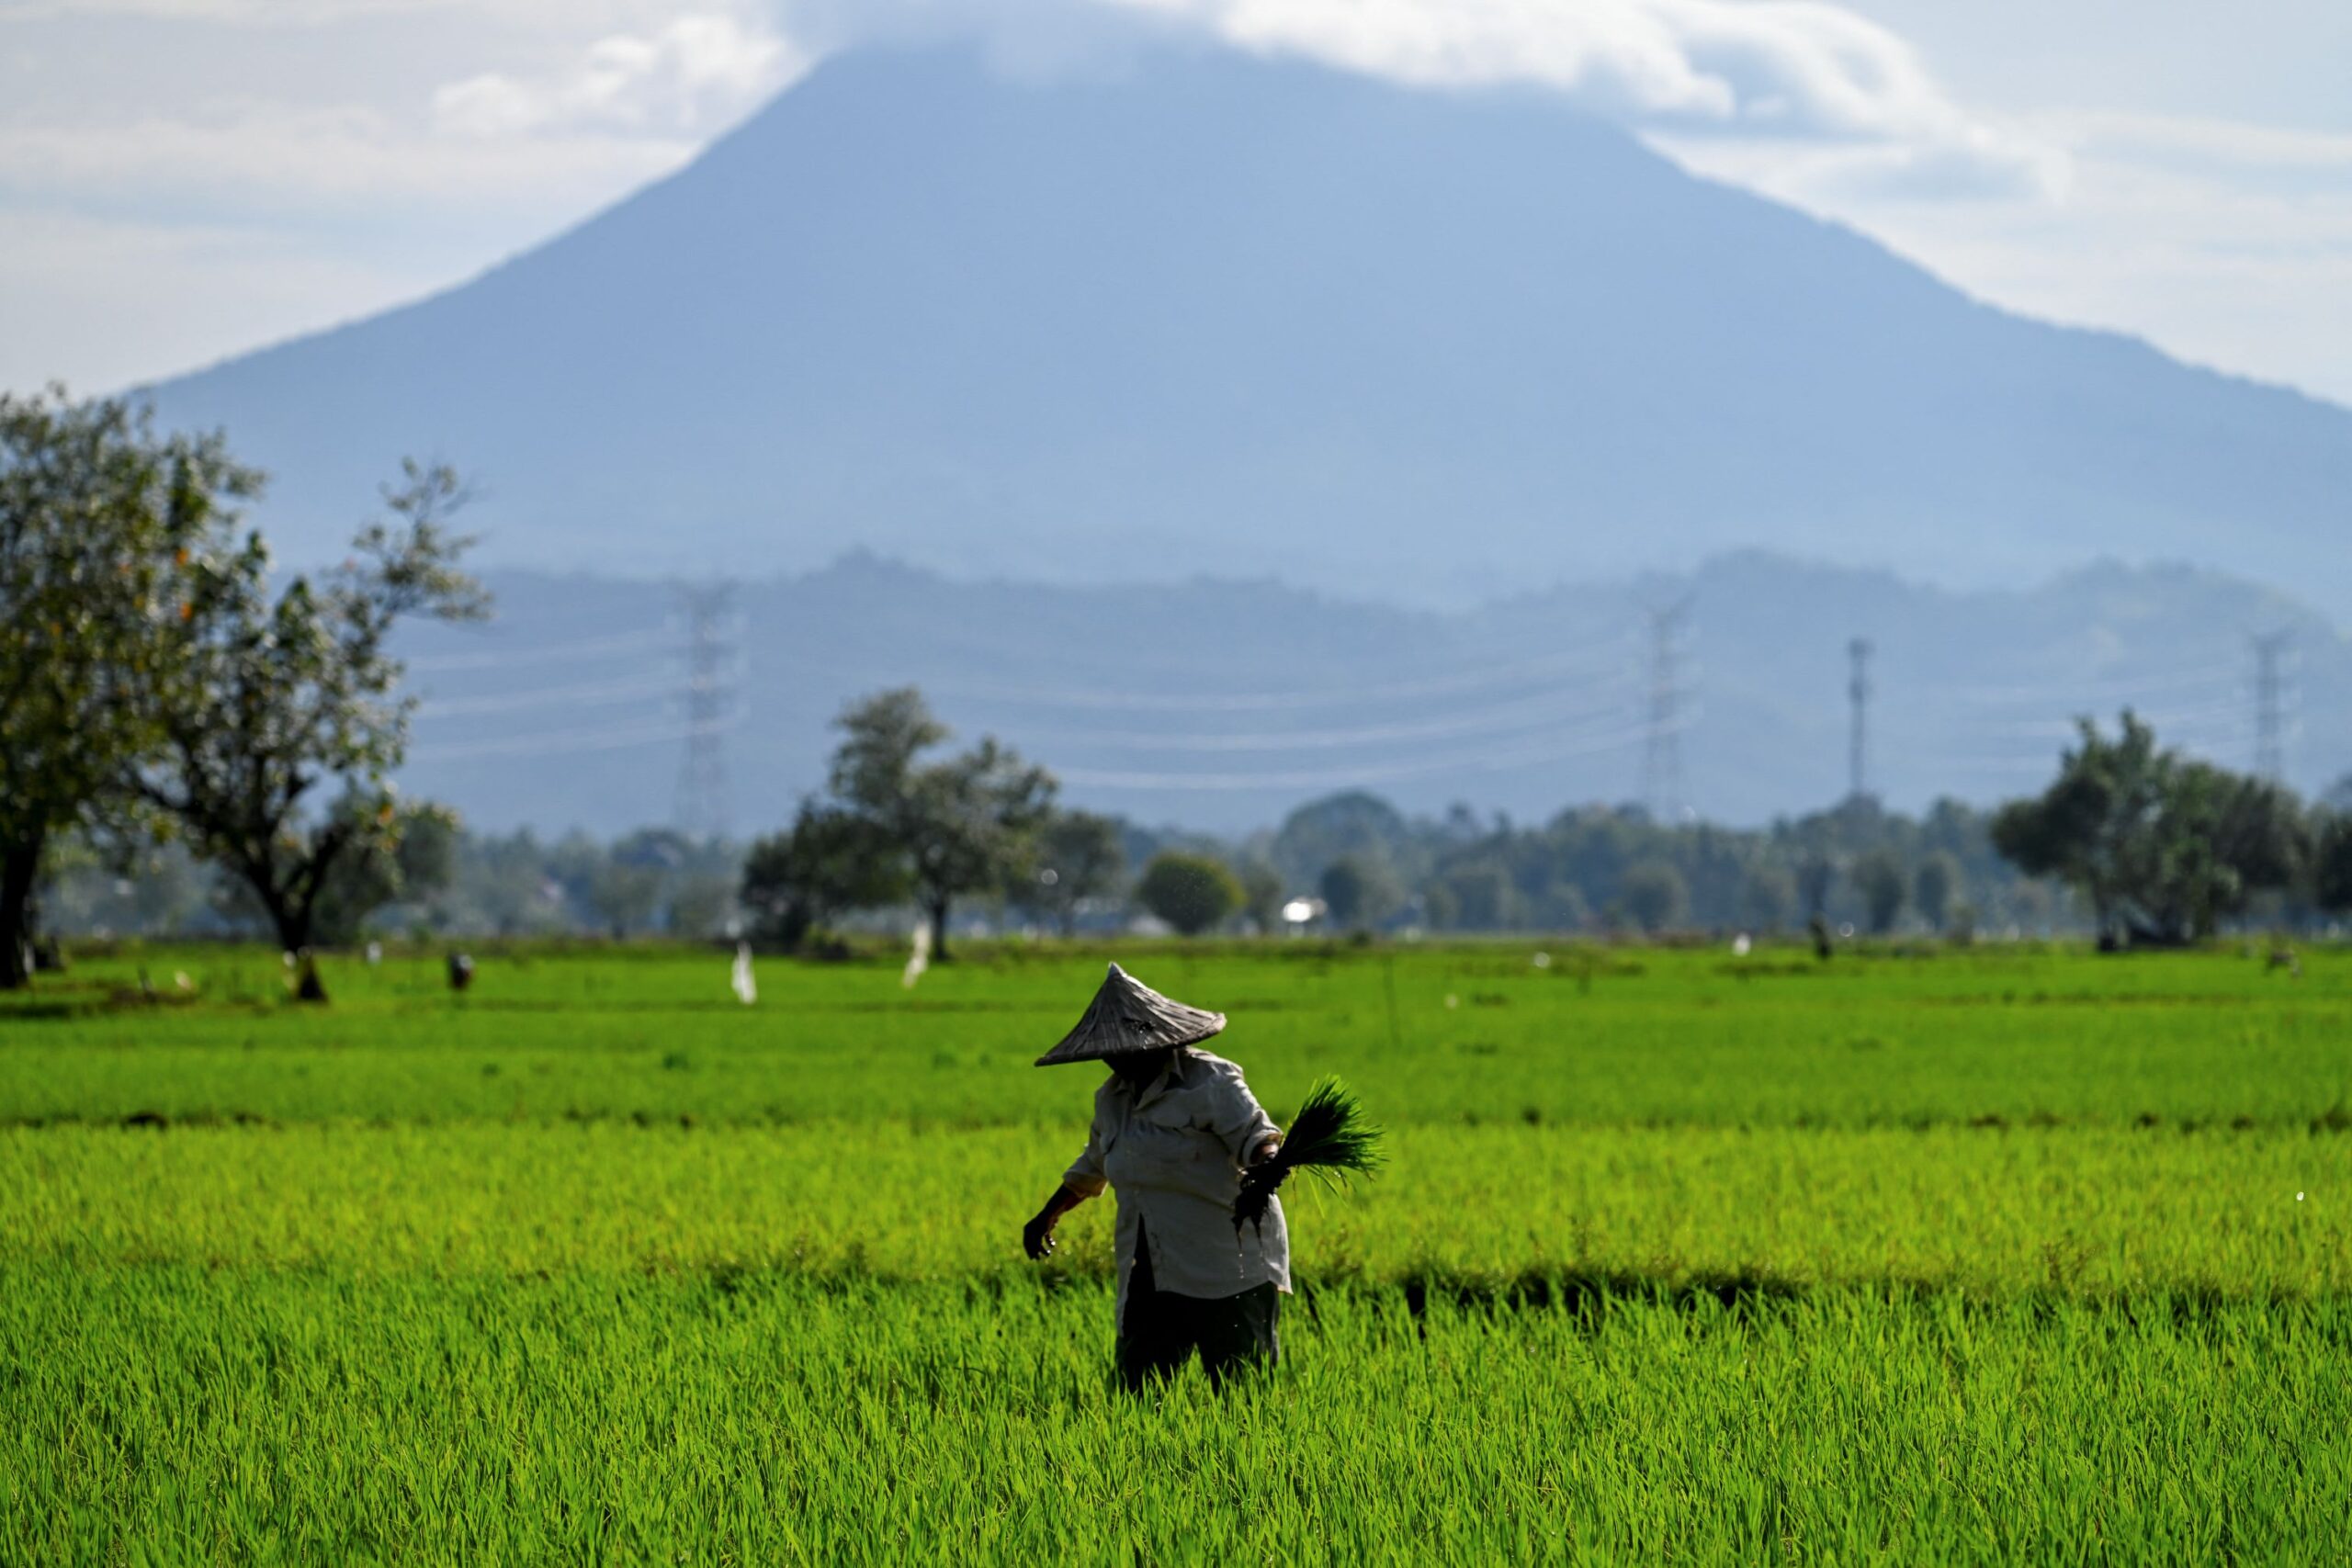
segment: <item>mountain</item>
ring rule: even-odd
[[[1915,811],[1942,794],[1988,803],[2046,783],[2076,717],[2136,705],[2165,739],[2243,770],[2256,756],[2253,634],[2294,633],[2287,732],[2290,781],[2312,793],[2352,768],[2352,645],[2322,617],[2275,592],[2203,570],[2097,564],[2025,592],[1957,592],[1748,551],[1685,575],[1557,588],[1461,612],[1433,613],[1332,598],[1262,582],[1196,581],[1120,589],[961,581],[857,554],[813,574],[744,583],[714,632],[730,696],[715,726],[739,832],[773,828],[822,779],[831,718],[849,699],[893,684],[916,682],[966,740],[989,731],[1057,770],[1072,801],[1140,820],[1237,833],[1273,823],[1306,798],[1360,786],[1430,815],[1456,801],[1538,821],[1567,805],[1642,797],[1657,666],[1650,609],[1688,604],[1670,658],[1672,744],[1680,764],[1657,788],[1713,819],[1750,824],[1836,803],[1848,791],[1848,638],[1875,643],[1867,784],[1893,806]],[[686,625],[672,591],[641,581],[503,571],[498,619],[487,626],[422,626],[403,635],[422,706],[406,789],[459,806],[480,826],[615,830],[672,820],[685,729]]]
[[[1000,78],[976,54],[949,50],[850,55],[827,63],[677,175],[458,289],[154,389],[166,419],[222,425],[278,482],[263,518],[288,559],[331,556],[402,452],[444,455],[481,478],[486,561],[548,570],[749,575],[814,570],[855,546],[946,573],[1078,583],[1259,576],[1388,603],[1455,607],[1547,582],[1689,566],[1725,549],[1756,546],[1962,585],[2015,585],[2097,558],[2178,559],[2288,584],[2334,615],[2352,613],[2352,556],[2341,547],[2352,483],[2352,412],[2181,365],[2132,339],[2032,322],[1975,302],[1857,234],[1682,172],[1627,136],[1535,91],[1430,92],[1222,52],[1148,51],[1120,72],[1043,82]],[[1152,615],[1123,635],[1186,636]]]

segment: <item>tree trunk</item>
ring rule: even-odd
[[[43,834],[10,844],[0,854],[0,990],[16,990],[29,984],[31,976],[29,948],[35,934],[31,928],[31,902],[43,847]]]
[[[946,897],[939,897],[931,901],[927,910],[932,935],[932,959],[935,962],[944,963],[950,960],[947,943],[947,923],[950,903]]]
[[[281,897],[270,899],[270,910],[282,951],[294,956],[297,976],[296,998],[301,1002],[324,1004],[329,998],[310,948],[312,922],[310,908],[290,904]]]

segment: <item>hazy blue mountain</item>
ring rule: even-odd
[[[2352,412],[2294,394],[2182,367],[2132,339],[2038,324],[1976,303],[1856,234],[1680,172],[1626,136],[1535,92],[1432,93],[1221,53],[1150,52],[1113,75],[1045,83],[1001,80],[971,53],[855,55],[830,62],[675,176],[461,288],[369,321],[247,356],[159,389],[168,418],[223,424],[279,481],[265,518],[290,559],[333,552],[401,452],[446,455],[485,480],[489,560],[548,570],[753,574],[814,570],[853,546],[959,575],[1091,582],[1260,576],[1395,603],[1456,605],[1543,583],[1692,563],[1755,545],[1961,584],[2016,584],[2103,556],[2217,565],[2351,614]],[[1116,632],[1187,641],[1188,628],[1145,610]]]
[[[2137,705],[2168,739],[2244,769],[2255,751],[2252,633],[2295,630],[2290,779],[2308,793],[2352,768],[2352,646],[2314,613],[2245,582],[2188,569],[2093,566],[2026,592],[1949,592],[1876,573],[1744,552],[1685,576],[1549,590],[1461,613],[1412,612],[1259,583],[1202,581],[1123,591],[958,581],[859,555],[808,575],[748,583],[740,591],[734,701],[721,739],[739,831],[776,825],[822,776],[830,720],[846,700],[891,683],[918,682],[965,738],[992,731],[1062,773],[1070,799],[1145,820],[1233,832],[1272,824],[1304,799],[1358,785],[1429,814],[1457,801],[1540,820],[1565,806],[1641,796],[1652,673],[1645,607],[1690,604],[1679,656],[1681,799],[1706,817],[1747,824],[1835,803],[1848,789],[1847,640],[1859,634],[1876,642],[1869,785],[1894,806],[1916,809],[1940,794],[1984,803],[2040,787],[2077,716]],[[684,628],[667,589],[641,582],[505,571],[495,576],[501,615],[490,627],[419,629],[412,683],[426,695],[407,788],[457,803],[481,825],[616,829],[672,819],[682,749]]]

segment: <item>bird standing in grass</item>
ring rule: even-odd
[[[1279,1297],[1291,1290],[1287,1233],[1280,1202],[1267,1183],[1254,1224],[1243,1225],[1235,1215],[1251,1171],[1272,1170],[1283,1143],[1281,1131],[1250,1092],[1238,1066],[1196,1047],[1224,1029],[1227,1018],[1174,1001],[1131,977],[1115,964],[1077,1027],[1036,1065],[1102,1061],[1112,1074],[1098,1089],[1088,1143],[1046,1205],[1023,1228],[1023,1251],[1035,1260],[1054,1251],[1054,1228],[1061,1216],[1110,1186],[1118,1194],[1116,1358],[1121,1379],[1130,1390],[1177,1371],[1196,1353],[1214,1384],[1238,1366],[1270,1365],[1279,1358]]]

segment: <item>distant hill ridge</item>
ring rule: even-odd
[[[166,419],[228,426],[240,450],[278,476],[265,520],[289,559],[328,557],[401,452],[442,454],[482,477],[488,559],[507,567],[643,574],[809,571],[857,546],[952,574],[1076,583],[1259,576],[1396,604],[1461,605],[1533,585],[1690,564],[1746,545],[1876,566],[1945,583],[2014,586],[2100,556],[2189,560],[2295,590],[2332,615],[2352,613],[2352,412],[2295,394],[2183,367],[2132,339],[2031,322],[1974,302],[1856,234],[1680,172],[1626,136],[1535,92],[1430,93],[1216,51],[1149,53],[1118,79],[1010,83],[954,50],[854,55],[830,62],[684,171],[465,287],[371,320],[252,355],[155,389]]]
[[[1941,794],[1988,803],[2046,783],[2076,716],[2139,706],[2165,739],[2245,769],[2255,749],[2251,632],[2294,630],[2290,781],[2311,793],[2352,769],[2352,645],[2322,616],[2270,591],[2197,569],[2094,566],[2022,592],[1960,592],[1751,552],[1721,558],[1690,575],[1557,588],[1459,613],[1416,612],[1260,583],[1201,581],[1111,592],[1054,585],[961,581],[861,555],[804,576],[744,583],[736,603],[736,694],[722,739],[737,829],[773,827],[822,778],[831,720],[847,700],[890,684],[917,682],[963,737],[992,732],[1057,770],[1072,800],[1144,821],[1236,833],[1273,824],[1302,800],[1358,785],[1430,815],[1456,801],[1538,821],[1566,806],[1640,797],[1653,669],[1645,608],[1689,603],[1678,653],[1679,799],[1708,818],[1749,825],[1836,803],[1848,788],[1846,642],[1858,635],[1876,643],[1868,784],[1893,806],[1916,810]],[[481,826],[615,830],[671,820],[687,712],[680,702],[684,630],[671,590],[646,582],[510,571],[495,575],[500,616],[488,628],[418,628],[411,684],[426,696],[404,787],[456,804]]]

